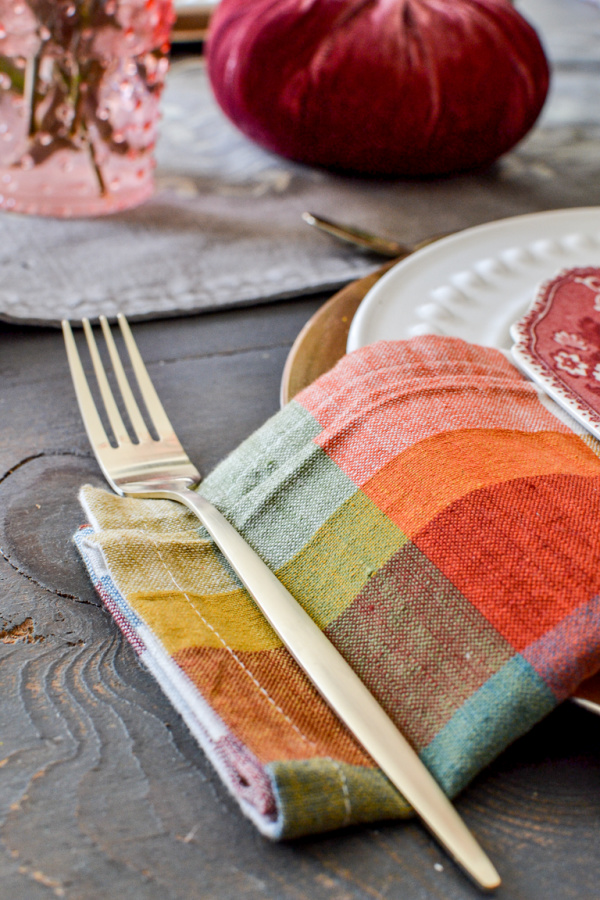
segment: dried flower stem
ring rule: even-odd
[[[36,132],[35,114],[36,116],[36,90],[39,76],[40,54],[36,54],[35,56],[27,60],[24,79],[24,84],[23,95],[28,117],[28,134],[31,138]]]

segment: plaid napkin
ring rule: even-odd
[[[248,540],[339,649],[415,747],[445,791],[453,796],[512,741],[533,726],[600,666],[600,446],[519,374],[501,352],[431,335],[405,342],[381,342],[347,356],[248,439],[207,478],[201,488]],[[409,807],[324,703],[273,632],[196,519],[175,502],[122,499],[88,485],[80,495],[90,523],[75,538],[98,590],[123,632],[181,714],[246,814],[271,838],[284,838],[410,813]]]

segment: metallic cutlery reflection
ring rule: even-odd
[[[301,217],[306,223],[345,242],[385,257],[392,258],[397,258],[406,256],[444,236],[443,234],[433,236],[411,245],[376,235],[353,226],[339,223],[310,212],[304,212]]]
[[[106,414],[117,446],[111,445],[92,396],[69,322],[62,322],[69,364],[81,413],[95,456],[110,486],[120,495],[174,500],[187,506],[202,522],[280,638],[328,704],[351,731],[450,854],[481,887],[491,890],[500,883],[498,874],[424,764],[357,675],[306,612],[224,516],[194,489],[202,477],[183,449],[155,391],[124,316],[117,317],[138,386],[158,440],[152,437],[136,402],[106,318],[100,320],[122,402],[138,443],[133,442],[124,424],[99,353],[90,322],[83,320],[88,347]]]

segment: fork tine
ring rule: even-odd
[[[122,313],[117,317],[142,396],[159,438],[165,438],[174,435],[174,430],[167,416],[151,381],[128,324],[126,318]]]
[[[126,375],[108,322],[105,316],[100,316],[100,322],[119,387],[128,415],[135,433],[139,440],[152,440],[152,439],[135,398],[132,392]]]
[[[85,375],[69,320],[62,320],[62,327],[67,353],[68,362],[80,410],[89,439],[93,447],[97,447],[108,442],[108,438],[100,418]]]
[[[131,443],[130,439],[117,406],[101,359],[90,323],[88,319],[83,319],[83,325],[94,370],[107,415],[115,438],[118,444]]]

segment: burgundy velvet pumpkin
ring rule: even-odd
[[[362,174],[396,176],[440,175],[487,165],[516,144],[534,124],[548,92],[548,63],[535,31],[507,0],[221,0],[212,19],[207,48],[209,76],[218,104],[244,134],[271,151],[308,164]]]

